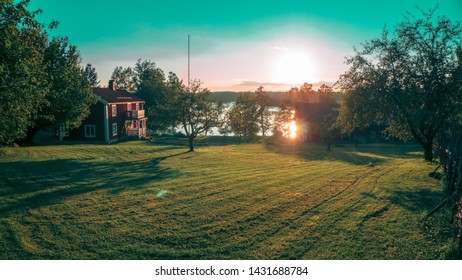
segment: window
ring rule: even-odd
[[[137,121],[135,121],[137,120],[133,121],[133,126],[132,124],[133,128],[137,128]]]
[[[96,132],[95,125],[84,125],[85,135],[85,137],[96,137]]]
[[[130,111],[132,107],[132,104],[131,103],[127,103],[127,111]]]
[[[113,123],[112,126],[112,135],[115,136],[117,135],[117,123]]]
[[[384,140],[387,138],[387,132],[385,131],[381,131],[381,139]]]
[[[111,108],[112,113],[112,117],[116,117],[117,115],[117,105],[112,105]]]
[[[375,139],[376,137],[376,132],[375,131],[371,131],[370,137],[371,139]]]

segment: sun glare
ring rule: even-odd
[[[291,121],[288,128],[289,132],[288,137],[292,139],[295,139],[297,136],[297,128],[295,120],[295,110],[291,110]]]
[[[297,137],[297,127],[294,120],[292,120],[290,125],[289,126],[289,138],[294,139]]]
[[[311,58],[308,53],[289,49],[284,50],[279,52],[279,56],[275,60],[273,64],[273,76],[274,81],[280,83],[284,83],[292,85],[299,85],[305,82],[309,82],[315,80],[314,73],[314,64]]]

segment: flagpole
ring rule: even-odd
[[[190,85],[190,36],[188,33],[188,89]]]

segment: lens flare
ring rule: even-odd
[[[161,190],[157,193],[156,197],[158,198],[162,197],[166,195],[168,191],[166,190]]]
[[[297,128],[296,124],[294,120],[292,120],[290,125],[289,126],[289,138],[294,139],[296,138],[297,134]]]

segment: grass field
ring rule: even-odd
[[[418,148],[413,146],[390,146],[336,147],[329,154],[322,146],[280,147],[261,144],[231,145],[199,147],[196,152],[188,153],[184,147],[154,145],[148,142],[127,142],[114,145],[76,145],[40,146],[0,149],[0,258],[5,259],[429,259],[442,258],[450,240],[450,227],[443,222],[417,222],[442,198],[442,182],[427,176],[436,166],[425,163]]]

